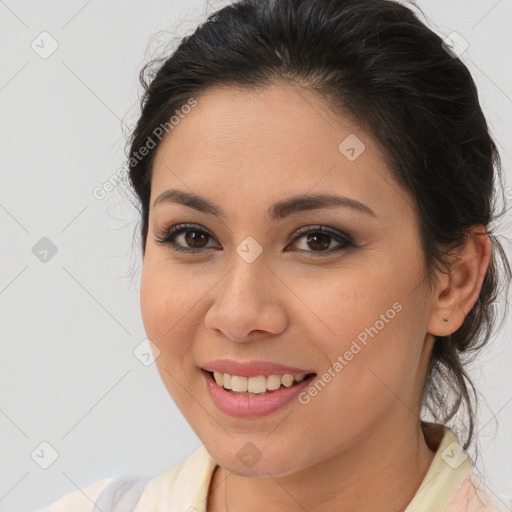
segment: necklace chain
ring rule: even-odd
[[[224,479],[225,498],[225,508],[226,512],[230,512],[228,511],[227,498],[227,473]]]

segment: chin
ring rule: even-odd
[[[259,450],[248,441],[246,445],[233,452],[232,444],[226,451],[219,452],[219,448],[213,451],[208,449],[209,452],[222,468],[231,473],[243,477],[267,477],[270,475],[274,477],[283,476],[295,473],[305,468],[308,464],[303,465],[304,461],[295,456],[289,456],[295,451],[282,444],[277,445],[274,441],[272,446]]]

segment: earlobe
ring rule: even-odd
[[[436,336],[446,336],[456,331],[462,324],[465,318],[478,299],[485,275],[490,261],[492,250],[491,241],[484,226],[477,227],[467,234],[464,246],[456,250],[450,262],[450,267],[447,274],[443,274],[433,295],[433,301],[427,327],[428,332]]]

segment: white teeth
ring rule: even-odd
[[[258,376],[256,377],[251,377],[247,379],[248,384],[247,385],[247,391],[254,393],[263,393],[267,391],[267,380],[265,376]]]
[[[278,390],[281,385],[281,377],[277,375],[271,375],[267,377],[267,389],[272,390]]]
[[[281,380],[283,385],[287,387],[288,387],[292,386],[293,382],[294,379],[292,375],[287,374],[283,376],[282,376]]]
[[[233,375],[232,377],[231,375],[231,388],[233,391],[242,392],[247,392],[248,388],[248,384],[247,379],[246,377]]]
[[[218,386],[223,386],[223,380],[224,382],[223,376],[222,374],[218,372],[214,372],[214,378]]]
[[[281,375],[276,375],[249,377],[233,375],[214,371],[213,373],[216,383],[226,389],[230,389],[236,392],[264,393],[269,390],[278,390],[282,385],[286,387],[290,387],[295,383],[301,382],[305,378],[305,374],[299,374],[294,376],[290,374]]]

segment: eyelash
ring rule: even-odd
[[[337,241],[343,243],[340,247],[326,251],[301,251],[307,253],[312,253],[315,255],[307,257],[325,256],[340,252],[348,248],[357,246],[351,237],[343,233],[321,226],[307,226],[297,230],[294,234],[294,238],[289,243],[294,243],[300,239],[303,235],[310,234],[316,234],[320,233],[328,235]],[[213,238],[208,232],[193,224],[179,224],[167,229],[157,235],[156,242],[164,245],[168,245],[172,251],[188,253],[197,253],[206,248],[186,248],[177,244],[173,239],[180,234],[190,231],[201,233]]]

